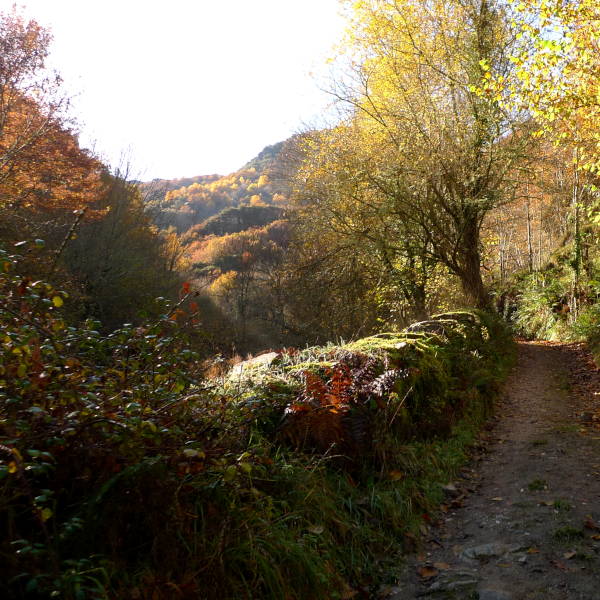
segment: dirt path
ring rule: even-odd
[[[484,600],[600,600],[600,430],[594,410],[600,403],[594,396],[594,389],[600,394],[600,375],[577,344],[519,343],[518,365],[506,385],[505,396],[499,404],[495,421],[486,432],[471,464],[463,472],[463,478],[448,485],[446,512],[439,526],[434,527],[421,554],[412,558],[401,581],[385,595],[390,600],[409,600],[422,597]]]

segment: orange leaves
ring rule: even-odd
[[[371,448],[371,432],[377,422],[388,421],[387,415],[389,397],[396,397],[396,382],[406,376],[406,370],[386,370],[387,362],[356,352],[346,352],[336,355],[334,364],[324,368],[319,372],[305,370],[300,373],[302,380],[302,389],[294,401],[288,405],[279,434],[297,447],[311,448],[321,452],[327,452],[333,447],[347,458],[353,459]],[[391,480],[401,480],[404,475],[398,470],[390,474]]]
[[[320,402],[321,405],[326,405],[324,401],[328,388],[324,381],[317,375],[308,371],[303,371],[304,381],[304,390],[303,395],[305,399],[314,399]]]
[[[436,568],[429,566],[422,566],[417,569],[418,574],[422,579],[427,580],[435,577],[440,573]]]
[[[302,395],[305,400],[316,402],[322,407],[327,408],[335,412],[346,409],[350,403],[352,396],[353,380],[349,368],[343,364],[339,364],[327,370],[325,374],[329,376],[329,381],[325,382],[322,378],[315,374],[308,371],[303,371],[304,383],[304,390]]]
[[[325,381],[318,375],[309,371],[304,371],[302,375],[304,379],[304,388],[297,401],[287,407],[284,424],[281,429],[281,434],[297,447],[311,446],[322,452],[326,452],[334,446],[341,446],[346,436],[344,417],[350,409],[353,382],[349,369],[346,365],[340,364],[326,370],[330,380]]]
[[[339,365],[330,370],[331,376],[329,391],[325,397],[332,407],[337,408],[341,408],[348,405],[352,392],[353,381],[348,368],[344,365]]]
[[[16,206],[34,211],[71,210],[84,207],[94,201],[102,190],[100,176],[104,166],[79,146],[76,138],[59,120],[50,120],[40,112],[39,104],[24,98],[5,116],[9,124],[0,134],[0,158],[11,152],[12,148],[25,138],[29,141],[12,156],[0,171],[0,188],[3,196],[12,198]],[[30,131],[33,121],[36,125],[36,134]]]

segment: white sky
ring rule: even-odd
[[[310,72],[325,74],[325,60],[344,29],[337,0],[101,0],[16,0],[21,12],[53,30],[54,40],[51,51],[51,64],[63,74],[68,92],[74,95],[74,113],[81,125],[81,142],[115,165],[125,153],[133,166],[133,175],[147,180],[156,177],[169,178],[235,171],[267,145],[285,139],[324,112],[332,99],[321,91]],[[10,9],[14,0],[0,0],[0,10]]]

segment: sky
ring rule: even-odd
[[[320,123],[333,99],[320,89],[327,76],[326,60],[342,33],[344,25],[337,0],[17,0],[21,13],[53,31],[50,64],[62,74],[67,92],[73,97],[72,113],[79,123],[81,145],[92,148],[113,167],[125,162],[131,165],[130,172],[139,179],[172,178],[216,173],[227,174],[241,167],[265,146],[283,140],[306,126]],[[0,10],[9,10],[14,0],[0,0]]]

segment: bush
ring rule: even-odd
[[[509,339],[499,323],[481,312],[444,314],[411,332],[382,334],[344,346],[285,352],[269,367],[251,369],[220,384],[202,379],[198,358],[182,334],[181,323],[193,324],[185,293],[177,306],[164,305],[160,319],[138,327],[127,325],[105,336],[92,321],[78,327],[68,326],[62,314],[65,295],[42,281],[33,282],[17,275],[19,257],[0,250],[0,325],[2,329],[0,380],[0,459],[0,591],[5,598],[278,598],[282,599],[335,598],[352,593],[349,586],[367,588],[392,575],[402,547],[414,543],[416,533],[441,499],[441,487],[461,463],[476,426],[486,414],[510,352]]]

